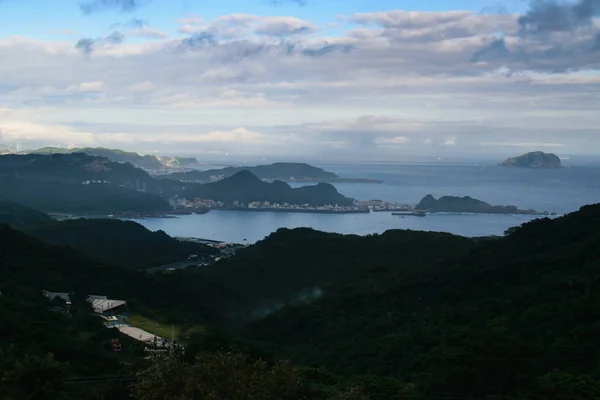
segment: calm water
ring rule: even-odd
[[[574,211],[583,205],[600,202],[600,167],[570,167],[559,170],[543,170],[509,169],[496,166],[451,165],[319,165],[323,168],[344,177],[363,177],[384,180],[384,184],[336,184],[337,189],[343,194],[360,200],[379,199],[410,204],[415,204],[428,193],[436,197],[445,195],[470,196],[497,205],[515,205],[520,208],[563,213]],[[180,216],[174,219],[146,219],[137,221],[152,230],[161,229],[173,236],[189,236],[242,243],[244,239],[251,243],[261,239],[281,227],[308,227],[331,232],[360,234],[379,233],[389,229],[404,229],[442,231],[468,236],[501,235],[507,228],[531,220],[529,216],[436,214],[425,217],[400,217],[385,213],[335,215],[318,214],[216,211],[203,215]]]

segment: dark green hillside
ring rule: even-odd
[[[510,232],[505,238],[485,242],[460,256],[435,261],[416,268],[393,268],[400,263],[390,256],[387,261],[388,268],[365,274],[312,304],[287,308],[255,324],[250,330],[250,337],[282,345],[283,353],[299,363],[325,366],[346,376],[374,374],[414,383],[420,392],[458,397],[483,398],[493,395],[503,395],[515,398],[585,399],[600,396],[600,370],[597,366],[600,350],[596,339],[600,331],[600,317],[595,309],[600,303],[600,205],[594,205],[560,219],[536,220]],[[319,258],[315,255],[305,259],[306,264],[319,263]],[[282,256],[281,264],[287,264],[290,260]],[[347,245],[348,253],[355,246]]]
[[[51,222],[54,220],[50,216],[34,209],[22,205],[17,203],[2,201],[0,201],[0,223],[17,227],[23,225],[40,223]]]
[[[75,153],[76,154],[58,154],[50,156],[36,155],[8,155],[0,156],[0,200],[13,201],[48,212],[85,213],[104,213],[133,211],[138,212],[148,212],[169,210],[169,205],[165,199],[183,191],[182,185],[175,181],[155,180],[142,170],[135,167],[128,163],[116,163],[104,158]]]
[[[227,167],[220,169],[212,169],[204,171],[195,171],[175,173],[165,176],[166,178],[187,181],[210,182],[212,176],[222,176],[225,178],[232,176],[242,171],[249,171],[261,179],[272,179],[285,181],[291,178],[301,180],[305,179],[312,180],[328,180],[338,178],[336,174],[324,170],[304,163],[287,163],[280,162],[267,165],[236,167]]]
[[[206,245],[188,242],[182,242],[172,238],[162,231],[152,232],[136,222],[106,219],[76,219],[66,221],[40,224],[26,228],[25,232],[32,236],[51,244],[71,247],[104,263],[122,266],[126,268],[146,268],[163,265],[188,259],[190,255],[194,254],[201,258],[211,254],[215,254],[217,250]]]
[[[316,296],[322,291],[326,293],[348,284],[353,284],[363,279],[383,274],[394,268],[405,268],[431,262],[473,248],[474,244],[468,239],[447,234],[405,231],[389,231],[381,235],[363,237],[355,235],[342,235],[321,232],[305,228],[291,230],[281,229],[255,245],[239,251],[234,257],[221,262],[214,267],[197,271],[205,280],[209,280],[222,287],[226,299],[232,304],[223,312],[234,313],[236,321],[252,318],[273,310],[287,303]]]
[[[291,188],[287,183],[280,181],[269,183],[262,181],[249,171],[244,170],[229,177],[216,182],[190,187],[186,192],[188,196],[206,198],[231,204],[235,201],[246,203],[258,201],[268,201],[272,203],[285,203],[301,205],[308,204],[315,206],[322,205],[351,205],[353,200],[342,195],[330,184],[322,183],[312,186],[307,186],[299,188]]]

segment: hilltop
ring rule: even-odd
[[[595,334],[588,327],[594,320],[589,313],[590,307],[599,301],[597,267],[600,263],[600,205],[595,205],[558,219],[540,219],[510,230],[504,238],[486,240],[452,253],[449,247],[429,246],[440,256],[427,258],[433,251],[424,249],[414,252],[423,258],[408,259],[401,255],[378,256],[386,247],[374,253],[364,244],[371,239],[339,238],[339,247],[335,248],[336,262],[352,271],[364,262],[364,269],[340,284],[333,284],[327,279],[322,279],[323,296],[300,304],[281,305],[277,310],[251,326],[245,333],[253,340],[276,344],[282,353],[297,363],[322,366],[345,376],[375,375],[389,377],[388,392],[374,388],[373,399],[401,399],[400,390],[410,384],[423,397],[444,393],[449,397],[470,398],[530,397],[537,398],[583,398],[600,390],[600,375],[594,364],[600,353]],[[268,239],[253,251],[256,266],[268,259],[278,259],[282,268],[299,261],[315,269],[328,267],[329,260],[320,261],[317,252],[300,255]],[[376,258],[368,263],[356,257],[362,247]],[[249,250],[228,262],[243,262]],[[301,240],[303,234],[299,232],[288,243]],[[322,240],[322,247],[333,240]]]
[[[488,203],[467,196],[463,197],[449,196],[443,196],[436,200],[430,193],[422,199],[416,207],[417,210],[432,212],[468,213],[506,214],[544,215],[549,213],[539,213],[534,210],[523,210],[519,209],[515,206],[494,206]]]
[[[269,360],[290,359],[300,366],[306,389],[323,388],[324,385],[361,388],[372,400],[443,397],[447,398],[595,398],[600,389],[599,357],[594,305],[600,302],[600,205],[582,207],[579,211],[556,219],[538,219],[507,231],[505,237],[474,240],[443,233],[399,231],[363,237],[319,232],[310,229],[282,229],[212,267],[151,275],[100,264],[71,249],[48,246],[21,233],[0,225],[0,282],[2,296],[0,340],[11,340],[33,354],[55,353],[60,360],[74,362],[74,369],[81,368],[81,354],[85,354],[87,372],[119,369],[98,353],[98,341],[85,341],[100,336],[76,335],[74,340],[59,345],[68,334],[61,325],[81,333],[88,329],[75,325],[79,319],[65,320],[57,314],[55,322],[45,322],[42,327],[36,321],[51,321],[38,303],[35,313],[22,306],[43,289],[105,294],[126,299],[138,310],[154,311],[156,318],[188,325],[204,322],[219,331],[192,334],[185,352],[229,348],[232,345]],[[155,385],[169,385],[159,376],[154,378]],[[27,340],[30,331],[38,341]],[[6,303],[15,310],[7,313]]]
[[[0,156],[0,200],[15,202],[47,212],[86,213],[105,213],[133,211],[144,212],[164,211],[170,208],[168,202],[160,196],[168,197],[181,189],[176,181],[155,180],[142,170],[128,163],[117,163],[102,157],[96,157],[81,153],[72,154],[38,155],[8,155]]]
[[[292,163],[278,162],[272,164],[266,165],[235,167],[231,166],[220,169],[212,169],[204,171],[197,171],[181,172],[169,174],[163,177],[170,179],[174,179],[189,182],[210,182],[232,176],[242,171],[250,171],[260,179],[271,180],[306,182],[322,182],[326,183],[345,182],[354,182],[375,183],[380,181],[371,179],[357,178],[343,178],[331,172],[326,171],[321,168],[304,163]]]
[[[561,168],[562,165],[559,157],[552,153],[546,153],[539,151],[535,152],[530,152],[517,157],[509,158],[501,163],[500,165],[506,167],[531,168],[539,168],[550,169]]]
[[[251,172],[243,170],[216,182],[199,185],[188,188],[186,192],[188,196],[205,198],[223,202],[228,205],[238,202],[247,204],[251,202],[263,202],[267,201],[272,203],[301,205],[308,204],[312,206],[335,205],[345,206],[353,204],[353,200],[342,195],[330,184],[322,183],[312,186],[306,186],[298,188],[292,188],[287,183],[280,181],[275,181],[271,183],[264,182]]]
[[[61,154],[84,153],[91,156],[104,157],[111,161],[120,163],[127,162],[139,168],[154,169],[160,169],[166,167],[177,167],[195,165],[199,162],[194,158],[188,158],[164,156],[141,155],[134,152],[129,152],[118,149],[112,149],[99,147],[95,148],[86,147],[82,148],[67,148],[46,147],[22,153],[24,154],[39,154],[43,155],[56,154]]]

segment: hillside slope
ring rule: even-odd
[[[291,188],[286,182],[276,181],[271,183],[263,182],[251,172],[244,170],[229,177],[216,182],[190,187],[186,192],[187,196],[205,198],[223,202],[229,205],[236,201],[246,203],[258,201],[262,202],[267,201],[281,204],[286,203],[300,205],[307,204],[315,206],[328,205],[351,205],[354,201],[342,195],[332,185],[325,183],[297,188]]]
[[[600,370],[597,366],[600,350],[596,338],[600,331],[600,323],[594,310],[600,303],[600,205],[593,205],[559,219],[540,219],[510,230],[507,237],[483,242],[459,256],[426,262],[417,268],[392,268],[399,263],[389,256],[386,261],[387,268],[375,268],[372,273],[364,273],[309,304],[285,308],[254,324],[247,332],[248,337],[280,345],[282,353],[299,363],[325,366],[348,376],[370,374],[385,376],[414,384],[422,394],[475,398],[501,395],[518,398],[573,399],[594,398],[600,394]],[[316,252],[304,257],[305,265],[322,265]],[[295,260],[281,252],[280,264],[285,265]],[[353,253],[355,246],[348,242],[345,252]],[[353,260],[342,255],[339,261],[345,260],[349,268]],[[445,251],[433,246],[430,251]]]
[[[234,167],[227,167],[219,169],[212,169],[204,171],[194,171],[175,173],[166,175],[165,178],[185,181],[210,182],[212,177],[219,177],[226,178],[234,175],[242,171],[249,171],[261,179],[269,179],[286,181],[292,179],[301,180],[305,179],[312,180],[317,180],[321,179],[326,180],[338,178],[336,174],[324,170],[320,168],[303,163],[290,163],[278,162],[273,164],[265,165]]]

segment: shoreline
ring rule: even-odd
[[[217,208],[213,210],[234,211],[239,211],[250,212],[254,211],[259,212],[286,212],[303,213],[326,214],[366,214],[370,213],[370,209],[359,209],[337,210],[332,209],[328,210],[314,209],[305,209],[283,208],[241,208],[230,207],[226,208]]]

